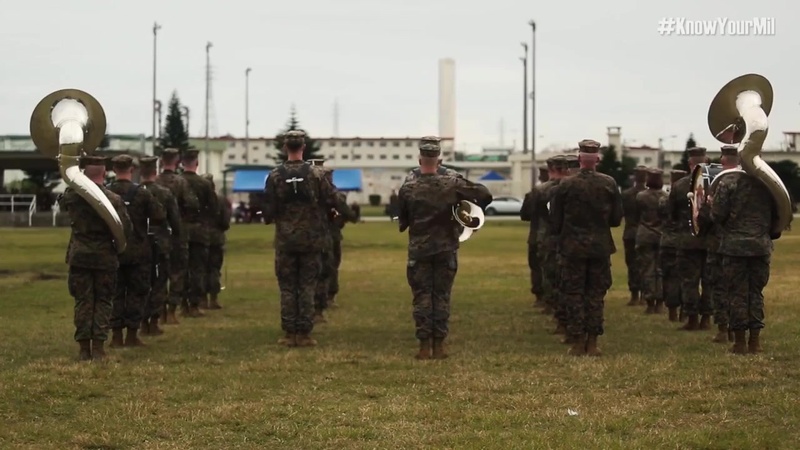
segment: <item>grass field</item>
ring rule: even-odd
[[[614,288],[607,296],[606,335],[601,338],[602,358],[566,357],[566,347],[549,334],[553,324],[531,308],[525,252],[526,228],[515,222],[491,222],[459,251],[460,269],[454,290],[449,360],[416,362],[410,294],[405,278],[405,236],[388,223],[365,223],[346,227],[340,305],[315,332],[319,347],[287,349],[276,344],[280,334],[277,291],[273,272],[272,227],[252,225],[234,226],[229,235],[227,288],[221,298],[224,308],[200,319],[185,319],[158,338],[147,338],[148,348],[111,350],[108,363],[76,363],[77,345],[72,339],[72,301],[66,291],[64,249],[69,235],[66,229],[3,229],[0,244],[0,337],[0,448],[77,449],[318,449],[506,449],[797,448],[800,441],[800,363],[798,359],[800,310],[795,294],[800,243],[797,233],[778,241],[767,293],[767,328],[763,335],[764,354],[752,356],[729,356],[726,345],[709,343],[713,332],[679,332],[664,317],[645,316],[642,308],[626,307],[627,289],[621,254],[614,255]]]

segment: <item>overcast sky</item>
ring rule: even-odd
[[[333,105],[337,97],[340,105],[339,136],[417,136],[438,133],[437,61],[445,56],[455,59],[457,86],[457,147],[471,150],[500,143],[500,120],[505,122],[505,145],[522,142],[522,41],[531,41],[530,19],[537,21],[537,146],[574,145],[583,137],[605,141],[606,126],[621,126],[623,138],[633,144],[657,145],[658,137],[679,136],[664,143],[669,147],[681,147],[692,131],[701,145],[718,146],[706,127],[706,115],[710,101],[727,80],[754,71],[769,78],[776,92],[768,141],[775,147],[783,140],[782,131],[800,131],[800,83],[798,77],[800,30],[796,25],[800,4],[787,0],[729,1],[672,0],[668,2],[632,0],[538,2],[529,0],[275,0],[177,1],[41,0],[28,2],[4,0],[4,18],[0,33],[3,62],[0,72],[0,134],[27,134],[30,111],[46,93],[71,86],[91,93],[105,106],[110,134],[151,133],[153,21],[163,26],[158,35],[158,97],[166,104],[173,89],[191,110],[191,135],[203,135],[206,41],[212,41],[211,58],[213,69],[212,134],[244,136],[245,69],[250,66],[250,136],[273,136],[283,126],[294,103],[302,126],[319,138],[333,134]],[[775,17],[775,36],[660,36],[656,30],[661,17],[749,19],[753,17]]]

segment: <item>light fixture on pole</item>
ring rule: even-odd
[[[530,20],[528,24],[532,27],[532,41],[530,57],[531,61],[531,91],[530,95],[531,103],[531,157],[535,167],[536,155],[535,153],[536,149],[536,118],[535,120],[536,102],[535,94],[536,92],[535,75],[536,67],[535,63],[536,59],[536,24],[534,20]],[[535,172],[538,168],[533,168]],[[538,177],[538,174],[533,174]]]
[[[188,136],[190,132],[190,111],[188,107],[182,104],[181,109],[181,116],[184,120],[184,128]]]
[[[213,44],[209,41],[206,46],[206,87],[205,110],[205,140],[204,144],[205,162],[205,172],[210,174],[209,165],[210,161],[209,150],[209,115],[210,93],[210,50]]]
[[[249,95],[249,75],[252,69],[248,67],[245,72],[246,83],[245,88],[245,119],[246,123],[245,130],[245,164],[249,165],[250,161],[249,154]]]
[[[527,74],[528,46],[525,42],[521,43],[524,50],[524,56],[520,58],[523,64],[523,140],[523,154],[527,154],[528,150],[528,85],[527,83],[528,79]]]
[[[157,102],[156,86],[157,78],[157,33],[161,26],[156,22],[154,22],[153,31],[153,92],[151,105],[152,113],[152,144],[151,155],[155,155],[156,145],[156,118],[157,112],[156,108]]]

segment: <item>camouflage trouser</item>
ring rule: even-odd
[[[275,269],[280,291],[282,329],[288,333],[308,334],[313,330],[314,300],[317,280],[321,271],[320,252],[295,252],[275,251]]]
[[[661,273],[659,253],[659,244],[643,244],[636,247],[637,255],[637,265],[640,271],[640,284],[641,290],[644,300],[649,301],[659,301],[663,300],[662,274]]]
[[[714,323],[720,325],[727,325],[729,321],[729,303],[724,291],[724,283],[720,282],[722,273],[722,255],[709,251],[707,254],[705,267],[706,271],[703,288],[704,292],[708,289],[710,295],[710,299],[714,308]]]
[[[208,253],[208,264],[206,274],[206,292],[209,294],[218,294],[221,290],[221,271],[223,263],[224,253],[224,247],[221,245],[210,245]]]
[[[567,320],[567,335],[572,336],[579,336],[587,333],[593,335],[602,335],[604,331],[604,296],[612,284],[611,267],[610,258],[569,258],[561,256],[560,261],[560,270],[561,296],[565,308]]]
[[[659,253],[662,282],[663,297],[665,304],[668,308],[677,308],[681,307],[681,283],[680,274],[678,270],[677,249],[672,247],[661,247]]]
[[[725,294],[729,302],[729,328],[733,331],[764,328],[764,307],[763,290],[769,281],[770,255],[746,257],[723,255],[722,260],[721,279],[725,280]]]
[[[188,287],[187,292],[189,305],[195,307],[199,305],[206,293],[206,287],[207,271],[209,256],[209,247],[202,243],[190,242],[188,256]]]
[[[713,314],[713,306],[710,300],[710,290],[705,287],[708,286],[706,268],[706,250],[682,249],[678,251],[677,263],[681,279],[682,309],[687,316],[700,315],[709,315]],[[703,285],[702,296],[700,292],[701,280]]]
[[[151,288],[151,269],[150,262],[120,266],[117,273],[116,294],[114,297],[112,314],[110,324],[112,329],[130,328],[139,329]]]
[[[320,254],[320,273],[317,281],[314,298],[314,307],[316,312],[320,313],[325,310],[328,306],[329,288],[333,270],[333,264],[334,262],[332,252],[333,251],[327,250]]]
[[[636,245],[636,240],[628,239],[623,241],[624,245],[624,250],[625,262],[627,270],[628,283],[629,291],[633,292],[642,290],[642,285],[637,256]]]
[[[186,282],[188,267],[188,243],[184,242],[175,242],[173,244],[169,259],[168,275],[169,279],[169,305],[179,305],[182,299],[186,297]]]
[[[558,285],[554,284],[557,279],[557,273],[558,269],[555,263],[556,253],[544,245],[540,244],[537,247],[538,266],[541,276],[541,291],[540,295],[544,303],[551,308],[556,308],[558,303],[557,297],[558,291]]]
[[[333,258],[333,263],[331,267],[332,271],[328,285],[328,294],[330,298],[339,293],[339,270],[342,260],[341,241],[337,240],[334,240],[333,245],[333,250],[332,254]]]
[[[543,277],[538,254],[538,244],[528,244],[528,262],[530,270],[531,288],[531,293],[538,296],[542,294],[542,285]]]
[[[150,294],[144,312],[144,318],[158,318],[167,301],[168,297],[169,263],[169,255],[158,254],[158,264],[155,269],[151,269],[151,275],[152,281]]]
[[[417,339],[422,340],[433,338],[446,338],[449,330],[450,302],[451,289],[457,272],[458,265],[456,252],[444,252],[417,260],[409,260],[407,264],[407,279],[413,295],[413,317],[416,329],[415,335]]]
[[[554,309],[554,316],[559,325],[566,327],[568,319],[567,310],[561,291],[560,272],[560,257],[554,248],[549,254],[546,264],[543,264],[543,273],[547,280],[550,289],[550,293]]]
[[[108,337],[108,332],[113,305],[113,299],[115,294],[117,271],[112,271],[92,269],[70,266],[68,277],[68,289],[70,294],[75,300],[74,317],[75,333],[74,337],[76,341],[93,339],[105,341]]]

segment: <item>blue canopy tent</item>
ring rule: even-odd
[[[235,172],[232,190],[235,193],[262,192],[270,171],[262,169],[256,170],[239,169]],[[345,192],[358,191],[362,190],[362,169],[335,169],[333,173],[333,184],[341,191]]]
[[[494,171],[490,171],[485,174],[485,175],[481,177],[479,181],[504,181],[505,177]]]

